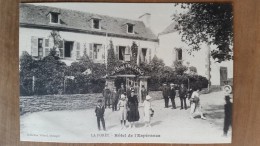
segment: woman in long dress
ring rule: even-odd
[[[135,127],[135,122],[139,120],[140,116],[139,115],[138,106],[138,102],[137,95],[134,94],[134,90],[132,90],[127,102],[128,111],[127,114],[127,119],[130,124],[130,128]]]
[[[200,115],[202,120],[203,118],[204,120],[206,119],[203,114],[202,111],[200,103],[200,97],[199,90],[198,88],[193,90],[195,91],[192,93],[191,99],[190,97],[191,105],[190,118],[194,118],[194,116],[193,116],[196,112],[197,111]]]

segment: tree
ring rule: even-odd
[[[182,61],[174,61],[174,68],[177,75],[183,75],[184,73],[187,69],[187,67],[182,64]]]
[[[137,62],[138,48],[137,44],[134,42],[133,41],[131,48],[132,55],[131,60],[132,63],[136,64]]]
[[[33,94],[32,86],[32,82],[33,74],[34,73],[37,66],[36,65],[34,60],[33,59],[31,55],[30,55],[26,52],[25,52],[21,55],[20,60],[20,94],[23,95],[29,95]]]
[[[50,55],[54,56],[59,57],[60,51],[58,48],[59,48],[62,42],[62,39],[59,33],[60,32],[56,30],[52,30],[49,37],[52,38],[54,46],[53,47],[50,52]]]
[[[114,46],[112,40],[110,40],[109,49],[108,50],[107,65],[107,73],[110,74],[111,74],[117,64],[117,63],[114,51]]]
[[[173,19],[177,22],[176,29],[179,30],[182,35],[182,40],[192,47],[187,51],[193,52],[191,51],[200,50],[200,43],[207,43],[210,45],[217,45],[217,50],[211,50],[211,56],[219,62],[227,60],[234,59],[232,54],[233,50],[233,19],[232,6],[231,4],[211,3],[191,3],[189,4],[178,4],[184,9],[188,9],[187,13],[183,14],[175,15]]]

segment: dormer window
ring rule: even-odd
[[[96,29],[100,29],[100,19],[98,19],[94,18],[93,20],[92,18],[92,28]]]
[[[50,23],[57,24],[61,23],[60,22],[59,14],[61,13],[53,12],[51,12],[49,13],[50,17]]]
[[[134,25],[132,24],[127,24],[127,33],[134,33]]]

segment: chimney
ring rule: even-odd
[[[151,14],[150,13],[146,13],[142,15],[139,17],[139,20],[143,21],[143,23],[144,23],[146,27],[150,28],[150,24]]]

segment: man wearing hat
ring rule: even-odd
[[[126,91],[125,87],[124,89],[124,84],[122,82],[121,85],[119,89],[118,88],[118,93],[121,97],[122,94],[127,94],[125,93]]]
[[[181,103],[181,109],[183,109],[183,105],[186,111],[187,108],[186,100],[187,94],[187,89],[184,85],[183,83],[182,83],[179,89],[179,95]]]
[[[105,85],[105,90],[104,88],[102,95],[103,93],[103,97],[105,98],[105,108],[108,106],[110,109],[110,99],[111,93],[107,85]]]
[[[117,109],[117,105],[119,97],[119,95],[117,91],[116,92],[116,87],[113,87],[113,89],[111,93],[112,108],[112,111],[116,111]]]
[[[225,98],[226,104],[224,106],[225,115],[224,120],[224,127],[223,132],[224,130],[224,136],[227,136],[228,131],[230,126],[231,126],[232,122],[232,104],[230,100],[231,99],[229,95],[226,95]]]
[[[171,100],[172,104],[172,108],[175,109],[176,109],[175,101],[175,97],[176,93],[174,84],[172,83],[170,84],[169,95],[171,97],[169,97]]]
[[[148,94],[147,90],[144,85],[142,85],[141,90],[141,97],[142,101],[141,102],[143,103],[145,99]]]
[[[167,87],[167,83],[163,83],[162,92],[165,103],[165,108],[168,108],[169,98],[169,88]]]

